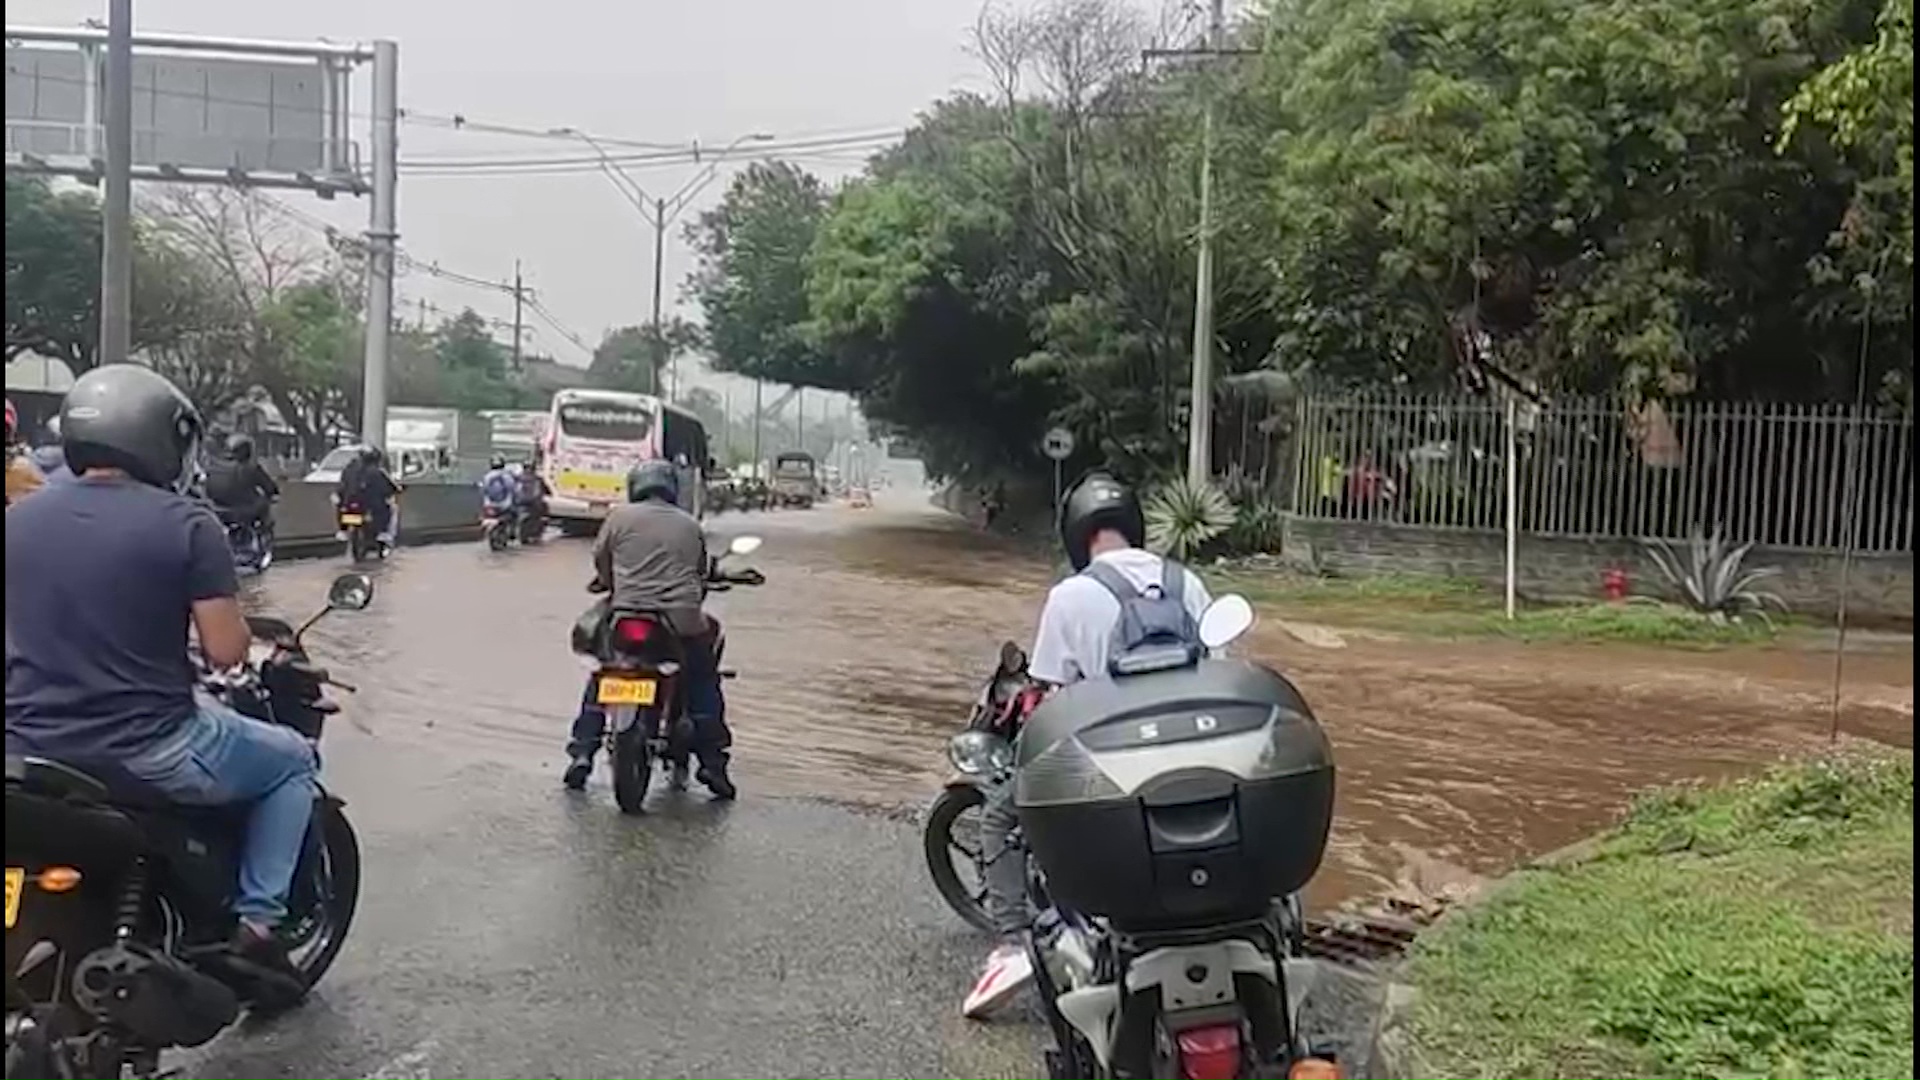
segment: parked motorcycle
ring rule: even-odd
[[[357,908],[361,870],[359,846],[340,799],[320,787],[282,928],[301,986],[258,982],[259,969],[235,966],[227,944],[243,827],[231,808],[182,808],[124,774],[9,753],[6,758],[6,965],[5,1077],[90,1079],[157,1076],[161,1051],[205,1044],[258,1002],[276,1002],[319,981],[338,956]],[[332,611],[364,609],[372,599],[373,582],[364,574],[347,574],[333,582],[326,607],[297,629],[276,618],[249,616],[254,657],[229,673],[203,672],[203,687],[246,715],[291,728],[318,744],[326,717],[339,710],[323,688],[352,689],[309,661],[302,634]]]
[[[595,648],[597,701],[607,713],[604,737],[613,776],[616,802],[624,813],[641,814],[656,762],[668,771],[670,785],[679,790],[687,785],[693,729],[678,677],[685,664],[683,643],[657,613],[619,612],[610,617]],[[758,536],[734,537],[723,556],[709,558],[707,590],[724,591],[735,585],[760,585],[765,577],[754,569],[726,572],[721,564],[725,556],[745,557],[762,545]],[[724,641],[716,643],[716,664],[723,659]],[[732,678],[732,672],[721,670],[721,678]]]
[[[1326,736],[1291,683],[1260,665],[1228,659],[1180,662],[1064,688],[1033,709],[1013,747],[995,732],[971,729],[955,737],[949,751],[958,772],[982,781],[1014,784],[1019,846],[1028,856],[1029,898],[1038,911],[1029,941],[1037,995],[1053,1040],[1045,1062],[1054,1080],[1159,1077],[1210,1080],[1337,1074],[1332,1060],[1305,1043],[1297,1018],[1314,970],[1303,955],[1303,918],[1297,895],[1320,866],[1331,821],[1334,771]],[[1208,649],[1220,649],[1250,628],[1254,614],[1244,598],[1225,595],[1205,614],[1199,631]]]
[[[984,932],[993,930],[985,905],[986,860],[980,846],[978,816],[989,788],[1010,781],[1013,761],[1009,735],[1041,699],[1042,691],[1027,675],[1028,656],[1016,645],[1008,641],[1001,646],[998,662],[971,708],[966,730],[953,738],[948,751],[955,772],[929,810],[923,830],[923,846],[929,872],[942,899],[965,921]]]

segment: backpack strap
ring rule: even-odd
[[[1182,565],[1170,559],[1165,559],[1163,563],[1162,594],[1165,598],[1181,603],[1184,611],[1184,590],[1187,573]]]
[[[1093,560],[1080,573],[1105,587],[1123,607],[1140,596],[1140,592],[1126,576],[1111,566]]]

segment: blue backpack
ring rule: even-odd
[[[512,477],[503,471],[496,471],[488,474],[484,481],[483,491],[487,502],[494,504],[503,504],[512,500],[514,493],[514,483]]]
[[[1141,589],[1117,569],[1094,560],[1081,572],[1107,589],[1119,604],[1120,614],[1112,636],[1108,661],[1109,673],[1115,677],[1187,666],[1197,662],[1205,654],[1197,622],[1184,604],[1185,569],[1171,560],[1165,560],[1161,583]]]

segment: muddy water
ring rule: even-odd
[[[1314,891],[1318,904],[1380,894],[1411,883],[1428,890],[1499,869],[1592,832],[1647,784],[1735,771],[1781,753],[1825,745],[1831,655],[1770,649],[1710,654],[1348,639],[1341,649],[1305,645],[1268,618],[1243,649],[1291,675],[1330,730],[1340,768],[1340,799],[1333,849]],[[810,796],[895,806],[927,800],[944,777],[944,746],[1002,639],[1028,639],[1049,573],[1041,563],[904,499],[867,511],[833,509],[718,518],[715,532],[758,532],[768,542],[752,561],[769,575],[765,588],[733,590],[712,603],[728,630],[729,700],[739,766],[749,794]],[[566,648],[568,627],[586,602],[587,545],[556,540],[543,547],[491,555],[476,545],[405,550],[375,572],[380,590],[372,610],[324,622],[312,639],[317,656],[364,685],[338,737],[379,741],[395,752],[518,763],[532,784],[557,783],[565,734],[585,673]],[[1911,745],[1911,647],[1849,659],[1848,731]],[[323,594],[338,561],[277,566],[254,597],[261,607],[295,615]]]

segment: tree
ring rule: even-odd
[[[708,344],[716,369],[789,383],[803,383],[826,376],[824,360],[800,331],[808,316],[805,260],[827,208],[828,195],[817,177],[787,162],[756,162],[734,178],[721,204],[689,225],[686,234],[699,259],[689,284],[704,313]]]
[[[75,192],[54,193],[43,180],[7,174],[5,185],[6,310],[6,358],[10,361],[26,350],[64,361],[76,374],[93,366],[98,330],[98,301],[100,265],[100,218],[98,205],[89,194]]]
[[[700,347],[703,337],[699,327],[681,318],[672,317],[665,322],[657,335],[652,324],[616,328],[608,331],[594,353],[588,371],[596,383],[609,388],[656,394],[660,391],[660,373],[674,357],[687,355]]]

